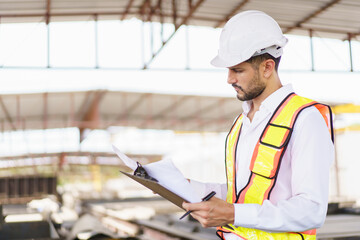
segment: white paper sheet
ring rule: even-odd
[[[182,174],[176,167],[170,159],[163,160],[145,165],[143,167],[151,177],[157,179],[159,184],[191,203],[200,202],[201,200],[200,196],[193,190],[190,184],[184,177]],[[114,151],[124,163],[125,165],[134,170],[137,168],[137,163],[133,160],[128,157],[120,151],[117,147],[113,145],[113,149]]]
[[[116,146],[112,145],[113,149],[113,150],[124,163],[126,166],[130,168],[131,168],[134,172],[137,167],[137,163],[133,160],[128,157],[119,150]]]

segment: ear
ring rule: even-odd
[[[263,74],[264,78],[268,78],[272,75],[275,70],[275,64],[274,60],[270,59],[266,59],[268,60],[263,61],[262,65],[263,69]]]

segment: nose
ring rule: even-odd
[[[235,72],[229,69],[228,71],[228,75],[227,82],[228,84],[232,84],[237,82],[236,77],[236,76]]]

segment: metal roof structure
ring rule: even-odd
[[[15,22],[66,21],[88,20],[94,17],[98,19],[117,19],[122,20],[135,17],[145,21],[153,21],[174,23],[176,29],[185,24],[201,26],[220,27],[233,15],[240,11],[252,9],[264,11],[276,19],[285,33],[296,34],[306,34],[310,30],[324,33],[326,37],[334,37],[346,40],[349,36],[354,37],[360,35],[360,21],[359,17],[360,7],[360,2],[356,0],[262,0],[190,0],[186,1],[172,0],[84,0],[80,1],[62,0],[0,0],[0,13],[1,23]]]
[[[175,34],[181,26],[186,25],[221,27],[231,16],[240,11],[254,9],[265,11],[276,19],[285,33],[294,34],[304,34],[312,36],[313,32],[319,33],[323,37],[330,37],[346,40],[356,39],[360,34],[360,1],[356,0],[227,0],[220,1],[214,0],[190,0],[186,1],[172,0],[85,0],[78,1],[64,0],[0,0],[0,23],[31,22],[45,22],[62,21],[101,20],[112,19],[123,20],[135,17],[144,21],[150,21],[174,24],[174,32],[166,39],[162,38],[162,44],[158,50],[152,53],[151,59],[143,65],[145,69]],[[98,128],[103,129],[116,125],[158,129],[172,129],[182,131],[200,131],[204,129],[208,131],[227,131],[234,118],[241,110],[241,105],[235,98],[176,95],[165,95],[159,94],[101,91],[84,92],[48,93],[10,95],[0,95],[0,122],[2,131],[8,130],[77,127],[82,131],[87,128],[94,129]]]
[[[143,69],[146,69],[183,25],[207,26],[216,28],[222,27],[229,18],[238,12],[252,9],[264,11],[273,17],[279,24],[285,34],[289,34],[315,36],[348,40],[350,53],[351,71],[353,71],[351,40],[359,40],[360,30],[360,22],[359,18],[360,4],[359,0],[241,0],[225,0],[221,1],[213,0],[119,0],[84,0],[80,1],[62,0],[0,0],[0,23],[29,22],[45,22],[49,27],[49,23],[58,21],[121,20],[137,18],[145,22],[173,23],[174,31],[166,39],[161,30],[161,45],[157,50],[152,51],[151,58],[144,63]],[[314,70],[314,62],[311,69]]]
[[[172,129],[176,131],[227,131],[234,119],[241,111],[241,103],[234,97],[220,97],[185,95],[178,95],[147,93],[126,92],[104,91],[71,92],[56,92],[0,95],[0,123],[2,131],[13,131],[27,129],[40,129],[78,127],[82,133],[84,129],[106,129],[112,126],[128,126],[143,129]]]

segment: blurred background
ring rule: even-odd
[[[318,239],[360,239],[360,173],[359,143],[360,133],[360,73],[360,2],[356,0],[227,0],[221,1],[205,0],[0,0],[0,239],[217,239],[214,229],[204,229],[190,217],[183,222],[177,221],[184,211],[121,174],[119,170],[130,171],[112,151],[112,143],[130,157],[144,165],[169,157],[186,177],[201,181],[225,183],[224,150],[226,134],[236,116],[243,111],[231,86],[226,83],[227,70],[212,67],[209,62],[217,53],[219,36],[224,23],[237,12],[253,9],[264,11],[276,19],[289,40],[280,64],[279,74],[283,84],[292,84],[297,94],[331,105],[334,115],[336,158],[331,170],[329,209],[326,223],[318,232]]]

